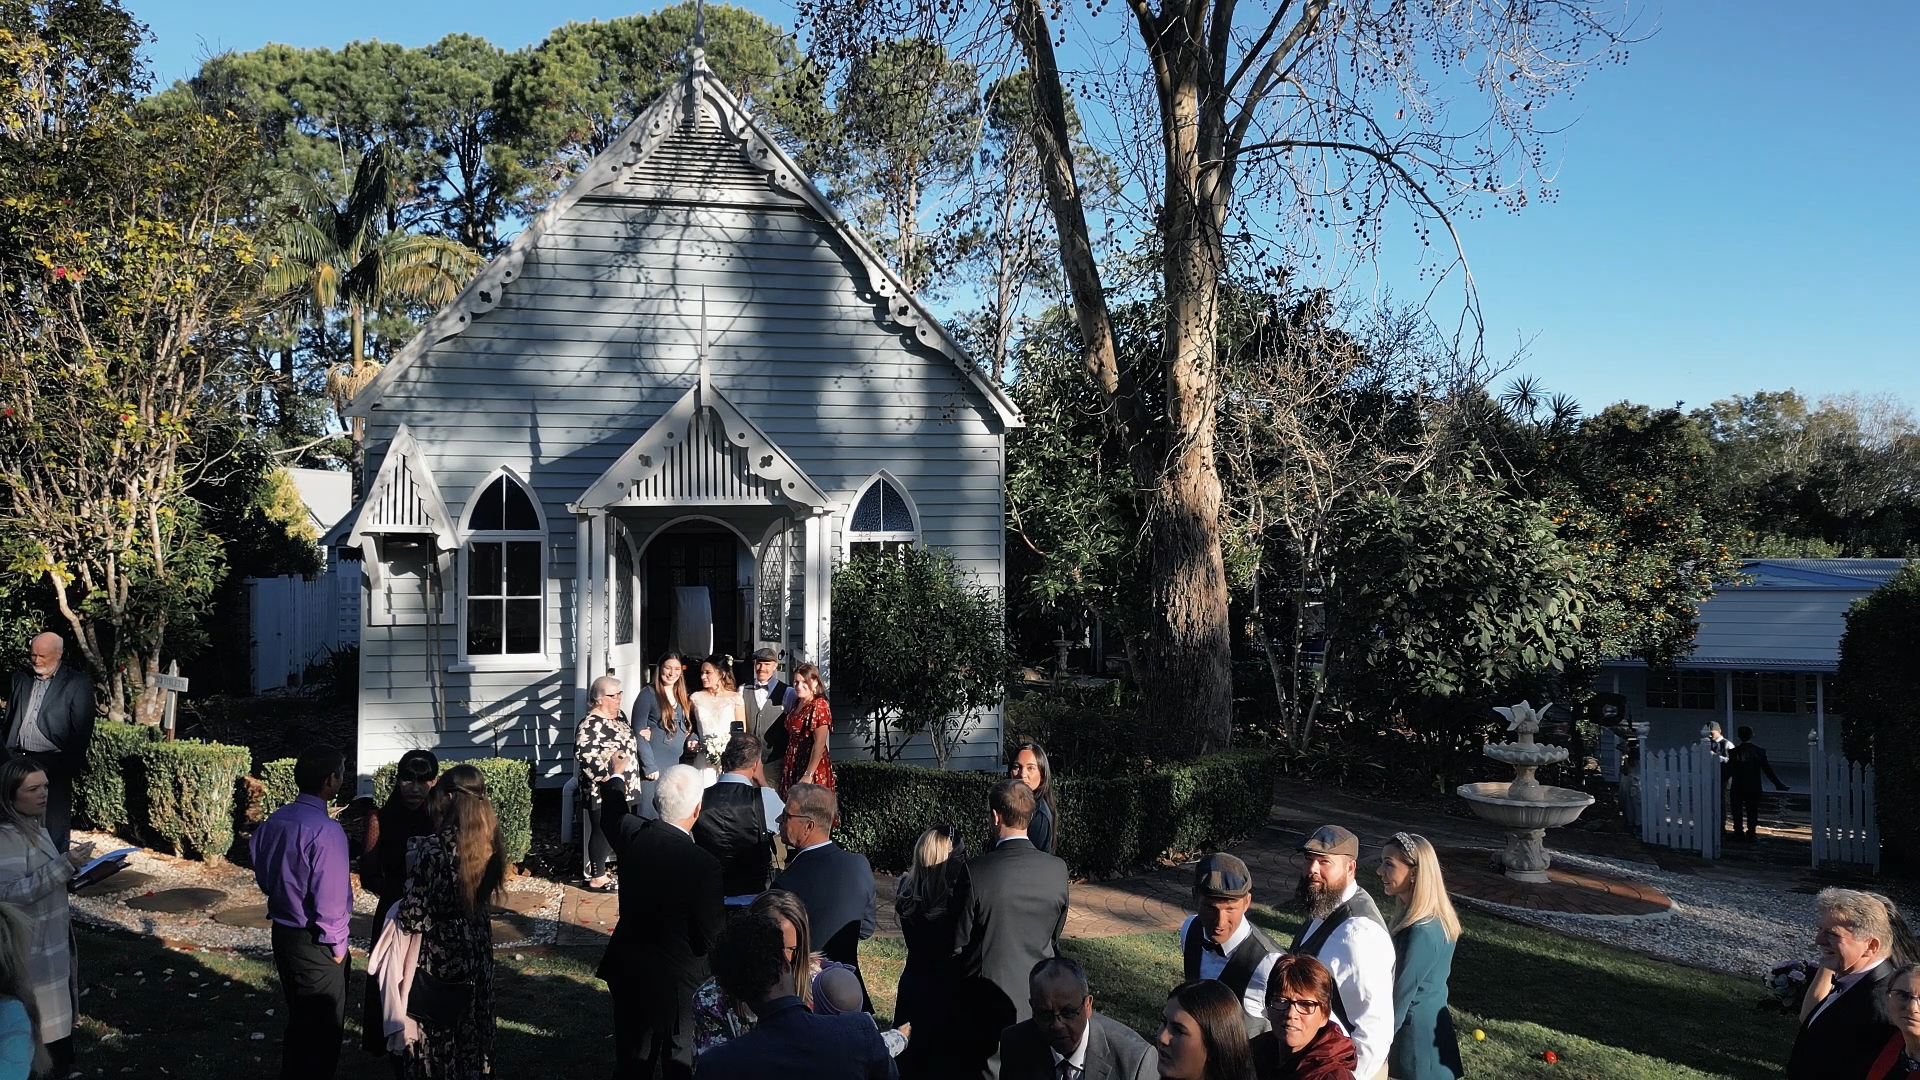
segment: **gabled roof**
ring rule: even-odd
[[[1023,426],[1020,411],[887,265],[870,243],[833,207],[792,158],[760,127],[705,64],[703,49],[695,48],[683,78],[651,104],[448,305],[440,310],[349,404],[348,416],[368,417],[402,371],[431,346],[466,331],[473,318],[496,308],[541,237],[585,197],[713,201],[716,189],[738,194],[750,190],[730,157],[711,163],[704,173],[688,174],[684,160],[690,146],[730,147],[747,169],[760,175],[761,192],[780,192],[781,201],[808,208],[835,232],[866,271],[866,297],[883,306],[885,318],[952,362],[1009,427]],[[658,158],[671,139],[683,160],[664,170]]]
[[[378,473],[363,499],[346,542],[361,547],[374,535],[431,535],[443,551],[457,548],[456,519],[449,511],[411,431],[404,423],[391,441]]]
[[[575,511],[621,505],[646,505],[654,503],[760,505],[782,500],[808,508],[826,508],[831,502],[796,463],[735,406],[703,379],[689,390],[569,506]]]

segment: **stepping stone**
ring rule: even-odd
[[[532,937],[532,928],[528,925],[524,925],[520,919],[496,918],[491,921],[491,938],[496,943],[525,940]]]
[[[206,909],[227,899],[227,894],[219,889],[190,887],[169,889],[150,894],[133,897],[125,901],[127,906],[139,910],[166,913],[183,913]]]
[[[77,891],[74,895],[82,897],[96,897],[111,896],[134,891],[146,892],[157,880],[153,875],[137,871],[124,870],[112,876]]]
[[[266,904],[258,904],[230,907],[214,913],[212,920],[217,923],[238,928],[261,930],[266,930],[270,928]]]

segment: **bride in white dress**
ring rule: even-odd
[[[729,658],[716,655],[702,662],[700,672],[702,690],[691,697],[695,728],[707,750],[709,764],[701,766],[704,783],[709,787],[718,780],[718,769],[713,766],[735,730],[735,723],[742,725],[738,730],[745,730],[746,713],[742,695],[738,693]]]

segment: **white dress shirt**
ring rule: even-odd
[[[1230,954],[1252,935],[1251,924],[1243,917],[1239,926],[1218,952],[1211,943],[1203,941],[1200,952],[1199,973],[1201,979],[1217,979],[1227,966]],[[1247,1015],[1258,1018],[1266,1017],[1265,996],[1272,969],[1282,953],[1276,952],[1262,959],[1250,977],[1242,999],[1243,1008]],[[1176,945],[1183,950],[1187,936],[1197,916],[1190,915],[1181,926],[1176,939]]]
[[[1061,1061],[1069,1062],[1073,1067],[1072,1077],[1076,1080],[1085,1076],[1086,1055],[1093,1023],[1090,1016],[1080,1039],[1072,1055],[1064,1057],[1049,1045],[1049,1053],[1053,1062],[1055,1075],[1059,1075]]]
[[[1330,971],[1350,1023],[1345,1026],[1356,1047],[1358,1059],[1354,1075],[1363,1078],[1371,1077],[1384,1068],[1394,1033],[1393,994],[1395,955],[1390,932],[1371,919],[1357,916],[1346,919],[1335,929],[1317,956]],[[1360,889],[1353,881],[1342,894],[1342,902],[1352,898]],[[1321,920],[1310,920],[1302,934],[1304,939],[1317,929]]]

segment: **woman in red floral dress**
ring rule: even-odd
[[[796,783],[807,782],[833,789],[834,777],[829,743],[832,720],[828,704],[823,695],[818,668],[813,663],[802,663],[794,671],[792,680],[797,702],[787,713],[784,724],[788,736],[782,771],[781,791]]]

